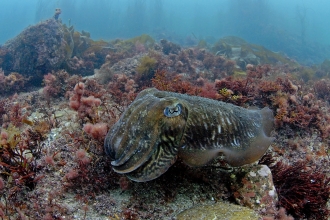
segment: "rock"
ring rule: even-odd
[[[186,210],[182,212],[177,215],[177,220],[204,220],[215,219],[238,220],[257,220],[261,217],[259,215],[249,208],[220,201],[214,204],[210,205],[203,205],[194,207]]]
[[[245,166],[241,168],[241,172],[236,172],[233,177],[237,180],[232,182],[232,188],[234,192],[234,196],[237,202],[241,205],[247,206],[255,210],[262,211],[273,209],[274,210],[278,200],[277,194],[273,183],[272,176],[270,169],[265,165],[254,165],[250,166]]]
[[[249,64],[257,65],[262,64],[272,64],[274,65],[278,63],[287,64],[294,66],[298,64],[291,60],[287,59],[287,57],[279,53],[275,53],[264,47],[259,45],[249,43],[242,39],[238,37],[233,36],[229,36],[220,39],[211,47],[211,51],[216,55],[223,56],[235,61],[238,66],[243,70],[245,70],[246,65]]]
[[[53,70],[59,69],[65,60],[71,56],[73,48],[73,43],[70,31],[58,21],[54,19],[50,19],[36,25],[28,27],[17,36],[15,38],[8,41],[0,48],[0,60],[2,61],[0,64],[2,68],[5,72],[18,72],[24,76],[41,78],[45,74]]]
[[[140,63],[141,58],[147,54],[138,54],[131,58],[122,59],[122,60],[114,64],[109,61],[104,63],[101,67],[102,68],[94,70],[95,78],[97,79],[99,83],[104,84],[109,83],[114,77],[114,75],[119,74],[123,74],[130,77],[133,77],[132,73],[135,73],[136,68]]]
[[[176,54],[178,55],[181,50],[181,47],[178,45],[168,41],[164,39],[162,39],[161,38],[160,43],[162,47],[162,52],[167,55],[172,54]]]

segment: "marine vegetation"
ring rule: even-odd
[[[330,183],[330,179],[324,174],[318,171],[319,168],[313,168],[307,163],[301,161],[293,165],[290,165],[279,162],[272,168],[274,175],[274,182],[279,194],[279,205],[284,208],[293,216],[300,219],[304,218],[311,219],[323,219],[324,217],[329,215],[329,210],[327,210],[326,205],[330,195],[329,185]]]
[[[25,85],[28,80],[27,78],[16,72],[12,72],[7,75],[7,76],[5,75],[3,70],[0,67],[0,83],[1,85],[0,90],[0,94],[2,94],[11,93],[9,92],[13,90],[16,91],[20,91],[24,89],[25,87]]]
[[[129,39],[125,40],[118,40],[111,42],[112,44],[120,50],[124,52],[128,52],[131,53],[135,51],[140,53],[142,52],[146,52],[148,49],[152,49],[155,43],[155,40],[150,36],[146,34],[142,34],[142,35]]]
[[[141,62],[136,68],[137,73],[139,76],[139,80],[146,81],[144,80],[149,80],[153,77],[155,72],[155,68],[157,63],[156,59],[153,58],[149,56],[145,56],[141,59],[140,63]]]

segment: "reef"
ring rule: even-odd
[[[128,39],[104,40],[93,40],[87,31],[79,32],[62,24],[59,18],[45,21],[28,28],[15,38],[0,47],[0,95],[0,219],[96,219],[100,218],[121,219],[170,219],[211,214],[218,216],[223,211],[233,218],[248,214],[254,218],[271,219],[329,219],[330,172],[329,149],[330,140],[329,89],[329,61],[310,67],[303,66],[287,57],[235,37],[221,39],[213,45],[203,42],[195,46],[186,47],[165,39],[157,41],[147,34]],[[216,114],[216,107],[230,106],[230,109],[241,109],[243,115],[265,109],[274,115],[274,130],[266,135],[274,138],[252,162],[256,162],[238,167],[231,161],[226,161],[226,152],[216,157],[212,154],[203,166],[194,167],[194,162],[184,153],[176,157],[167,170],[148,182],[136,182],[113,170],[114,166],[104,148],[105,135],[123,121],[121,117],[137,115],[142,119],[141,111],[133,108],[143,93],[150,90],[159,92],[149,94],[149,98],[158,94],[165,100],[169,95],[185,103],[162,109],[161,117],[171,120],[182,116],[185,108],[197,113],[193,106],[200,106],[207,97],[209,108],[204,110]],[[209,140],[202,137],[212,137],[214,130],[202,129],[189,125],[183,134],[193,134],[192,141],[198,143]],[[214,116],[212,124],[203,118],[203,114],[194,114],[191,122],[214,128],[214,124],[222,119]],[[244,141],[252,141],[233,135],[229,140]],[[157,141],[159,130],[149,131]],[[254,122],[246,120],[245,127],[250,127]],[[146,134],[133,137],[146,140]],[[259,132],[263,124],[255,123]],[[236,214],[228,211],[238,208]]]
[[[72,38],[66,37],[69,30],[65,28],[62,24],[54,19],[50,19],[35,25],[29,27],[13,39],[8,41],[2,46],[1,51],[2,69],[6,72],[17,72],[25,76],[29,76],[37,78],[42,78],[43,75],[53,70],[58,70],[66,59],[67,59],[72,55],[73,43]]]
[[[246,42],[245,40],[235,36],[225,37],[216,42],[211,48],[212,52],[218,55],[222,55],[226,57],[236,61],[236,64],[240,66],[244,70],[247,64],[257,65],[262,64],[273,64],[279,63],[284,64],[288,64],[292,66],[297,65],[297,63],[285,56],[278,53],[273,52],[262,46]]]

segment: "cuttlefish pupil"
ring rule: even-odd
[[[181,114],[182,106],[181,104],[177,104],[177,105],[173,107],[171,106],[167,106],[164,110],[164,115],[167,117],[175,117]]]
[[[175,162],[179,156],[188,166],[203,166],[222,154],[226,163],[232,166],[240,166],[257,161],[265,152],[273,140],[269,135],[273,128],[274,117],[272,112],[268,107],[260,110],[250,110],[230,104],[210,99],[163,91],[152,88],[142,91],[125,111],[117,123],[111,128],[106,137],[104,145],[106,154],[112,159],[111,165],[114,171],[125,175],[133,181],[142,182],[154,179],[166,172]]]

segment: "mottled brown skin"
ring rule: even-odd
[[[220,154],[224,154],[226,162],[232,166],[239,166],[257,161],[265,152],[273,140],[268,136],[273,127],[273,115],[270,109],[266,108],[259,110],[250,110],[226,103],[209,99],[181,94],[161,91],[154,88],[143,90],[123,114],[119,120],[107,134],[104,145],[106,153],[111,157],[113,169],[117,172],[124,174],[132,180],[140,182],[148,181],[156,178],[163,174],[176,160],[178,156],[187,164],[191,166],[201,166],[211,161]]]

